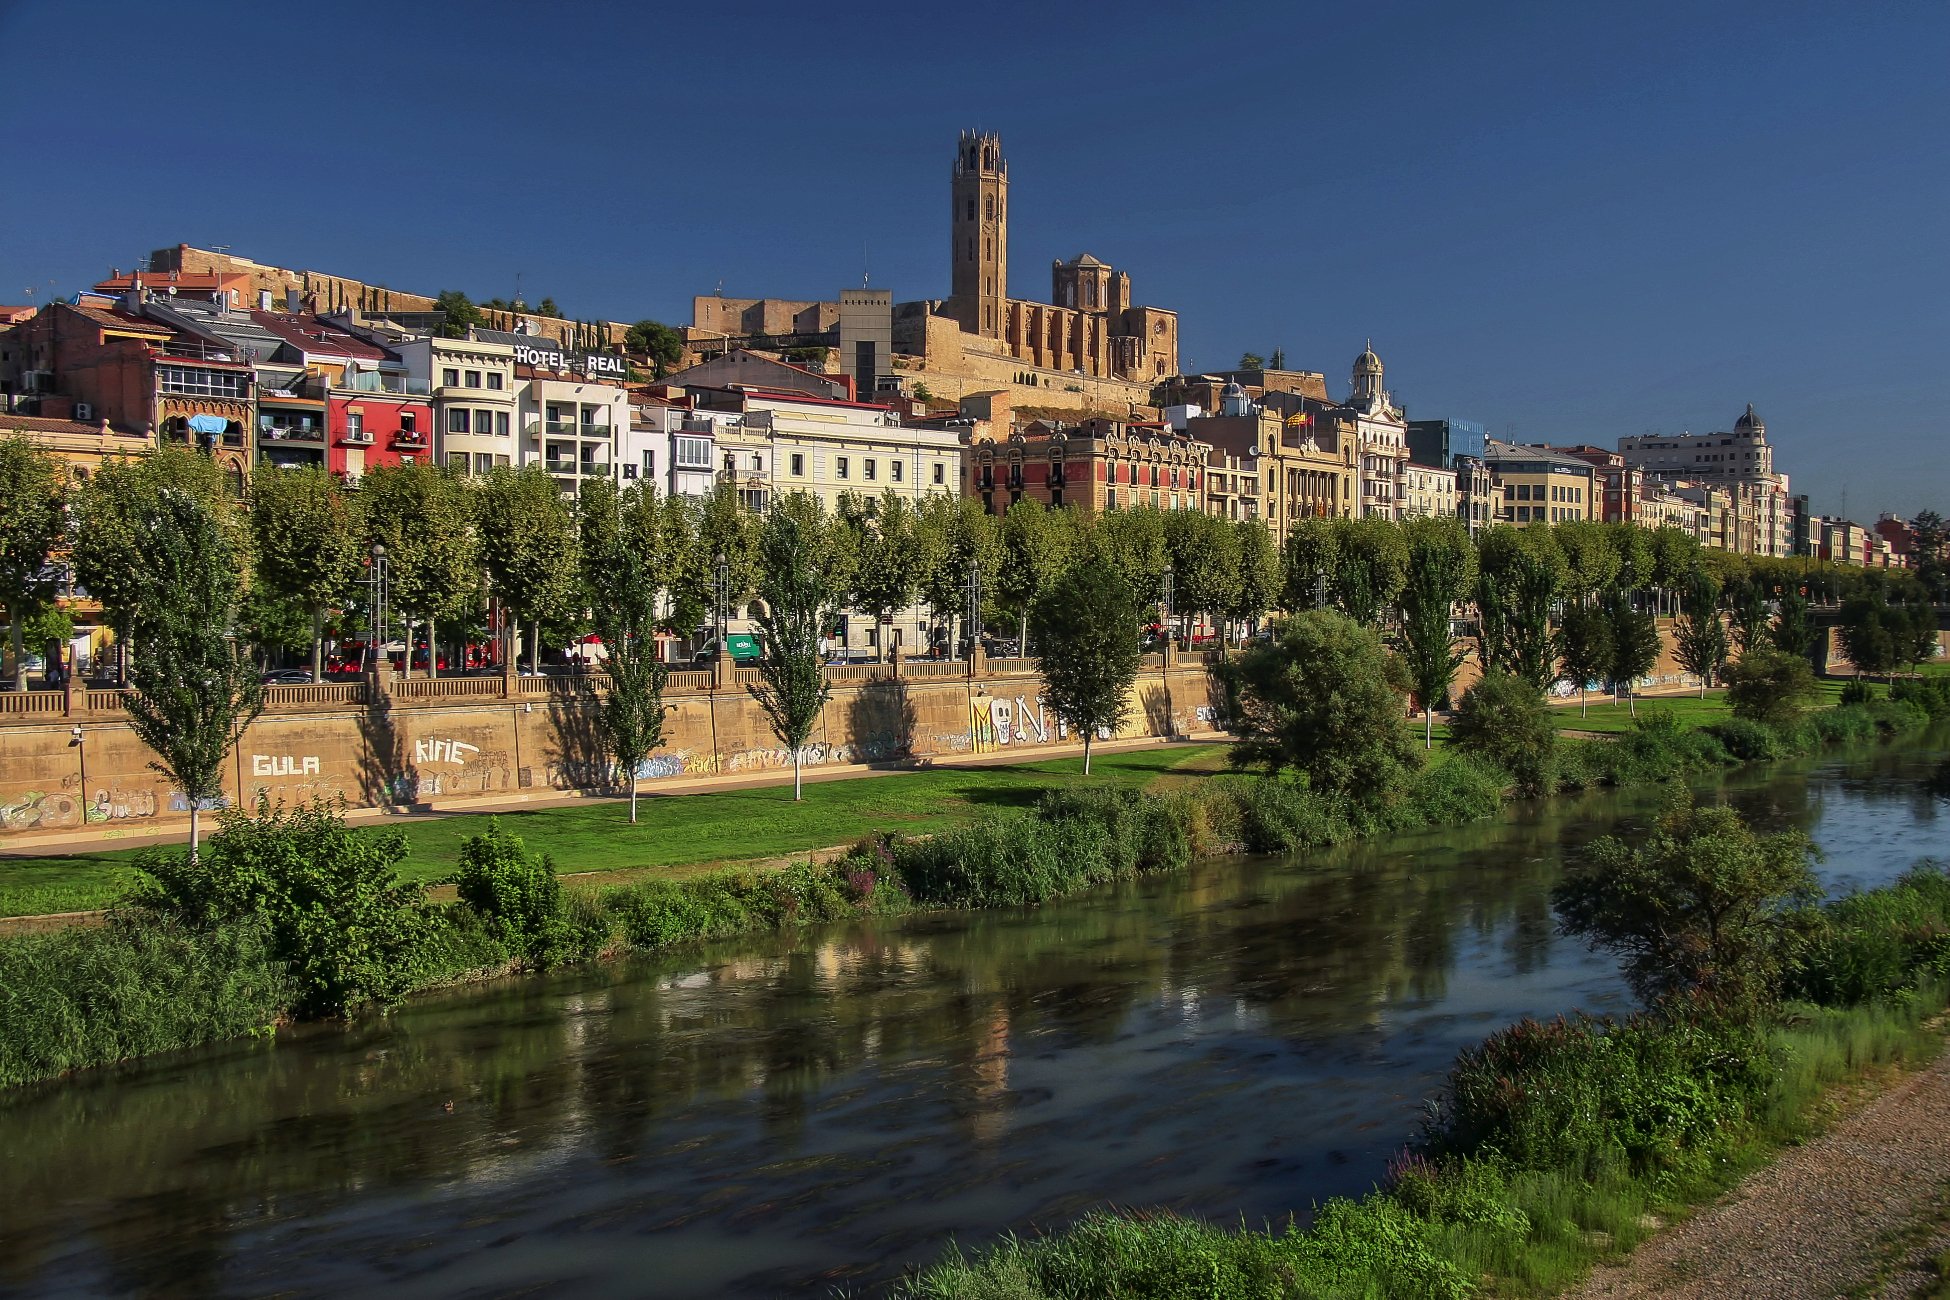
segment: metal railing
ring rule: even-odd
[[[430,392],[428,380],[369,371],[354,371],[336,386],[346,390],[358,392],[425,395]]]
[[[281,425],[266,425],[259,428],[259,440],[306,442],[323,442],[326,435],[323,426]]]

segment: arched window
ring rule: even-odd
[[[994,195],[985,196],[984,205],[984,213],[986,219],[991,220],[995,219],[995,204]]]
[[[994,170],[994,151],[992,146],[984,146],[982,153],[982,166],[984,170]]]

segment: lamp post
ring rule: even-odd
[[[1176,632],[1173,622],[1175,615],[1175,572],[1172,566],[1167,564],[1162,575],[1161,600],[1166,618],[1166,637],[1168,646],[1175,644]]]
[[[727,646],[730,594],[730,575],[727,557],[720,551],[714,556],[713,569],[714,611],[716,618],[715,634],[717,643],[716,650],[720,659],[726,654]]]
[[[373,656],[370,668],[377,673],[387,638],[388,564],[386,549],[383,544],[375,543],[371,550],[371,562],[369,571],[372,651]]]
[[[971,561],[967,577],[965,631],[968,647],[967,656],[972,672],[979,631],[981,600],[981,577],[978,563]]]

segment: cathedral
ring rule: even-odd
[[[997,134],[963,131],[957,143],[950,173],[948,297],[893,303],[891,334],[893,377],[878,377],[950,402],[979,393],[1000,396],[1010,405],[1050,411],[1111,411],[1122,413],[1151,402],[1151,389],[1178,371],[1178,325],[1175,312],[1135,304],[1129,275],[1087,253],[1054,262],[1048,303],[1008,296],[1009,169]],[[839,304],[701,296],[694,299],[693,344],[763,335],[801,342],[823,341],[839,328]],[[860,383],[863,398],[882,384]]]

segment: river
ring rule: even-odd
[[[846,924],[420,998],[390,1017],[185,1053],[13,1095],[0,1110],[0,1294],[200,1296],[711,1296],[824,1295],[839,1283],[867,1288],[962,1241],[1061,1223],[1093,1205],[1156,1205],[1252,1223],[1371,1185],[1414,1129],[1457,1050],[1520,1016],[1629,1008],[1613,965],[1555,934],[1547,893],[1566,857],[1596,835],[1644,826],[1658,796],[1637,792],[1555,801],[1500,825],[1395,839],[1301,860],[1223,860],[1032,910]],[[1944,846],[1942,804],[1920,784],[1945,747],[1937,740],[1789,764],[1728,780],[1724,793],[1767,827],[1802,826],[1825,849],[1822,877],[1835,891],[1874,886]]]

